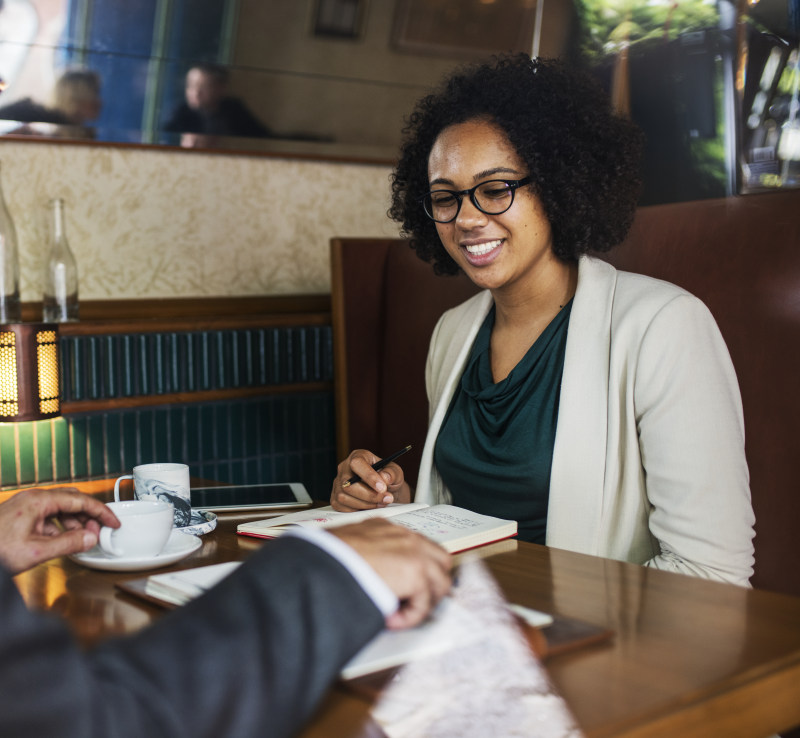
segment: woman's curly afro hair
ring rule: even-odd
[[[533,59],[524,54],[497,57],[491,62],[459,70],[437,91],[421,99],[407,122],[399,162],[392,176],[392,204],[388,215],[399,223],[420,258],[432,263],[437,274],[456,274],[459,269],[440,242],[434,222],[426,216],[419,198],[429,190],[428,158],[435,141],[445,127],[475,119],[485,119],[501,128],[534,179],[532,185],[551,224],[554,253],[564,261],[575,262],[581,253],[607,251],[624,239],[634,215],[640,189],[640,164],[642,134],[633,123],[612,113],[607,94],[587,76],[555,60]]]

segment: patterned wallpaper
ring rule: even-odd
[[[254,295],[328,292],[330,287],[328,246],[330,237],[395,236],[398,228],[387,218],[390,167],[176,151],[10,142],[0,141],[0,175],[6,202],[16,226],[20,248],[22,300],[41,300],[41,273],[48,248],[49,200],[59,196],[65,200],[67,237],[78,262],[81,299]]]

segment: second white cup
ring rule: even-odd
[[[135,466],[132,474],[119,477],[116,481],[114,489],[114,497],[116,501],[120,501],[120,481],[127,479],[132,479],[134,483],[134,493],[137,500],[161,500],[171,503],[175,509],[174,522],[175,527],[182,527],[190,525],[191,515],[190,474],[188,465],[180,463],[152,463]]]
[[[102,526],[99,536],[99,546],[106,553],[116,557],[135,558],[152,557],[158,555],[164,548],[173,529],[173,507],[170,503],[159,500],[134,500],[108,503],[108,506],[120,520],[121,526],[116,529]]]

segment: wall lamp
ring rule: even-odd
[[[39,420],[60,416],[59,348],[57,324],[47,323],[0,324],[0,422],[9,422]]]

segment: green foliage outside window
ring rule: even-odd
[[[651,0],[647,3],[640,0],[577,0],[584,27],[581,39],[580,51],[588,63],[593,64],[617,53],[626,40],[631,47],[639,45],[677,39],[680,34],[718,27],[719,15],[715,0]]]

